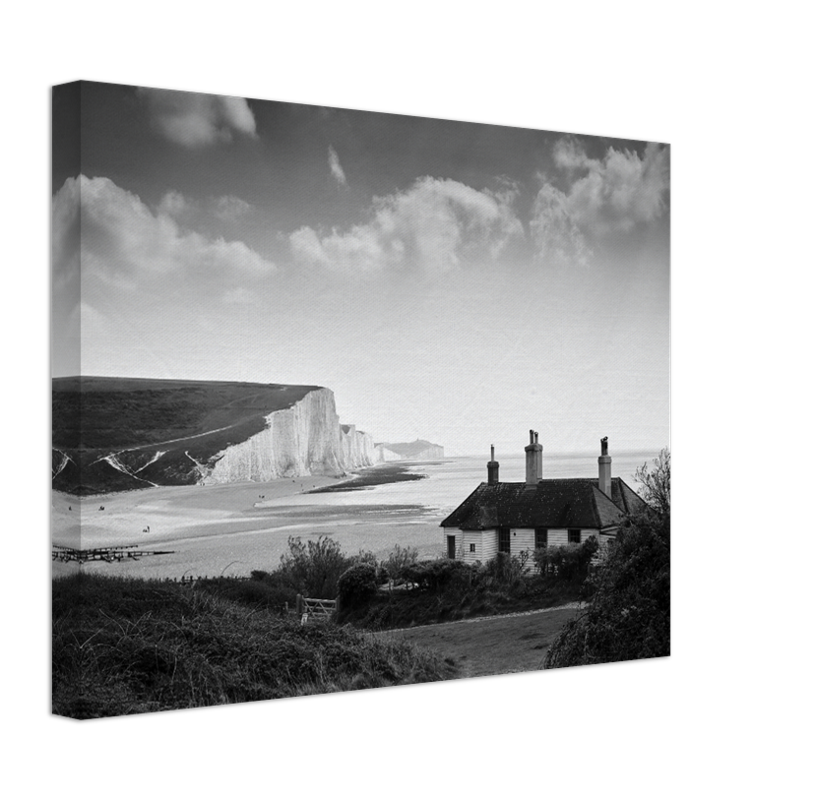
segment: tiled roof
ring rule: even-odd
[[[625,514],[635,511],[645,503],[619,478],[613,478],[611,499],[598,488],[598,479],[582,478],[562,479],[544,479],[535,484],[499,482],[495,484],[481,483],[462,504],[441,523],[441,527],[455,527],[465,530],[480,530],[504,526],[519,528],[566,528],[601,529],[618,525]]]

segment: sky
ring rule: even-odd
[[[120,85],[86,83],[54,92],[52,182],[52,373],[320,385],[333,389],[340,418],[384,441],[432,440],[453,455],[519,455],[534,428],[546,452],[599,452],[599,438],[609,436],[611,451],[656,450],[669,445],[670,313],[670,152],[664,144]]]

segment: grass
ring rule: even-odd
[[[564,625],[580,613],[576,608],[547,611],[520,616],[470,621],[383,632],[375,634],[380,641],[391,643],[407,643],[426,650],[440,651],[453,658],[460,664],[462,678],[542,669],[549,647]]]
[[[229,382],[86,377],[52,379],[52,445],[72,459],[53,481],[54,488],[78,495],[142,488],[150,481],[164,485],[195,483],[199,474],[187,454],[204,463],[214,454],[263,430],[270,412],[288,408],[318,387]],[[123,451],[118,458],[132,471],[139,470],[141,480],[126,475],[100,459],[112,451]],[[159,461],[151,462],[158,443],[177,439],[183,440],[161,447],[166,452]]]
[[[376,597],[358,608],[345,609],[341,614],[341,621],[362,629],[379,630],[417,626],[555,607],[581,599],[581,584],[561,582],[538,576],[527,576],[511,587],[489,587],[482,585],[448,587],[437,592],[399,589],[391,591],[381,590]]]
[[[228,599],[167,582],[77,575],[53,581],[52,703],[55,714],[81,719],[251,701],[448,679],[457,676],[453,660],[415,649],[408,642],[378,640],[328,623],[301,627],[294,618],[281,616],[270,608],[248,607]]]

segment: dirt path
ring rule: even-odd
[[[497,616],[473,618],[446,623],[379,632],[371,635],[384,639],[405,640],[421,648],[431,649],[453,658],[459,665],[462,677],[471,677],[501,674],[541,669],[550,645],[563,626],[580,612],[580,604],[573,603],[562,606]]]

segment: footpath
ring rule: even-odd
[[[378,639],[405,641],[422,648],[432,650],[455,661],[459,669],[459,677],[475,677],[542,669],[548,649],[565,624],[580,613],[583,604],[575,602],[560,606],[491,616],[477,617],[450,622],[381,631],[370,634]]]
[[[473,617],[445,622],[435,623],[419,626],[412,626],[403,628],[382,630],[378,633],[394,633],[410,631],[416,631],[428,628],[437,629],[444,626],[449,626],[462,624],[477,623],[510,618],[530,616],[535,615],[566,610],[579,609],[583,607],[582,602],[573,602],[567,604],[539,609],[478,617]]]

